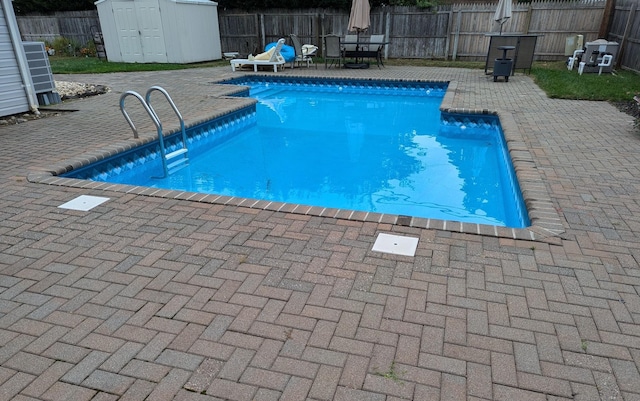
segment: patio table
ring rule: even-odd
[[[383,42],[372,42],[363,40],[361,41],[340,41],[340,45],[356,45],[356,50],[344,51],[344,57],[355,58],[355,63],[345,63],[345,68],[360,69],[364,69],[369,68],[369,64],[367,63],[358,62],[358,59],[361,59],[375,57],[378,63],[381,63],[380,55],[378,50],[380,46],[388,45],[390,42],[387,41]],[[369,46],[375,46],[375,50],[369,50]],[[361,47],[367,47],[367,50],[362,50]]]

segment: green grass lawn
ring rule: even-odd
[[[631,101],[636,94],[640,94],[640,76],[632,71],[618,70],[614,74],[604,73],[600,75],[593,73],[579,75],[576,68],[572,71],[568,71],[564,62],[534,62],[531,74],[539,87],[543,89],[548,96],[552,98],[586,100],[600,100],[616,102]]]
[[[613,74],[587,74],[579,75],[576,70],[568,71],[564,62],[534,62],[531,75],[536,83],[549,97],[554,98],[581,100],[599,100],[617,102],[631,101],[636,94],[640,94],[640,77],[636,73],[623,70],[617,71]],[[178,69],[227,66],[229,62],[223,60],[203,63],[185,64],[165,64],[157,63],[149,64],[110,62],[103,61],[95,57],[68,57],[52,56],[50,60],[52,71],[59,74],[127,72],[140,71],[174,70]],[[485,62],[470,62],[412,59],[408,60],[392,59],[385,61],[387,65],[466,68],[483,69]]]
[[[82,74],[101,73],[124,72],[149,71],[176,70],[191,68],[212,67],[226,65],[229,63],[223,60],[202,63],[184,64],[158,63],[151,63],[147,64],[139,63],[107,62],[96,57],[80,57],[58,56],[53,56],[49,58],[52,71],[55,74]]]

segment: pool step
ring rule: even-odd
[[[167,170],[167,174],[170,174],[182,168],[187,165],[189,160],[187,154],[189,150],[185,147],[169,153],[165,155],[165,160],[168,162],[166,166]],[[184,156],[185,156],[169,163],[169,160],[173,159],[177,157]]]
[[[168,160],[179,156],[184,154],[188,152],[188,150],[187,148],[183,148],[178,150],[177,150],[170,153],[166,154],[165,158]]]

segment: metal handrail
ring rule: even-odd
[[[127,96],[131,95],[138,99],[143,106],[146,112],[148,113],[157,129],[158,137],[161,150],[161,156],[165,177],[168,170],[165,155],[166,154],[165,150],[162,126],[155,112],[151,109],[149,105],[141,95],[134,91],[125,91],[120,98],[120,109],[126,120],[132,129],[134,134],[134,138],[138,138],[138,132],[134,124],[125,109],[125,101]]]
[[[134,138],[139,138],[137,129],[125,109],[125,100],[127,96],[131,95],[138,99],[144,108],[151,118],[159,133],[163,132],[162,131],[162,126],[155,113],[144,100],[141,95],[134,91],[126,91],[121,95],[120,100],[120,109],[126,120],[132,129],[134,134]]]
[[[128,91],[122,94],[120,98],[120,109],[132,129],[134,134],[134,138],[138,138],[138,133],[134,124],[125,109],[125,100],[127,96],[131,95],[138,99],[156,126],[158,134],[164,177],[167,177],[169,173],[169,168],[187,160],[187,141],[184,120],[177,107],[168,93],[165,89],[159,86],[153,86],[146,92],[145,99],[135,91]],[[167,155],[162,127],[159,117],[153,108],[150,103],[150,99],[152,91],[158,91],[163,94],[179,119],[183,145],[182,148]],[[174,162],[170,165],[167,164],[167,158],[171,159],[184,154],[182,161]]]
[[[148,89],[145,96],[145,101],[151,110],[155,115],[155,111],[151,105],[150,101],[151,93],[154,91],[158,91],[162,93],[172,108],[179,119],[184,145],[186,147],[187,140],[186,137],[184,120],[181,114],[172,99],[168,92],[163,88],[159,86],[153,86]],[[156,113],[156,117],[159,122],[159,118]]]

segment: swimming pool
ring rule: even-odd
[[[260,99],[255,109],[244,110],[189,129],[190,167],[163,179],[156,179],[160,162],[155,144],[151,144],[70,173],[65,176],[102,181],[182,190],[317,206],[524,228],[529,222],[496,116],[440,115],[438,108],[446,89],[445,83],[340,80],[263,77],[246,77],[226,82],[251,86],[251,96]]]

